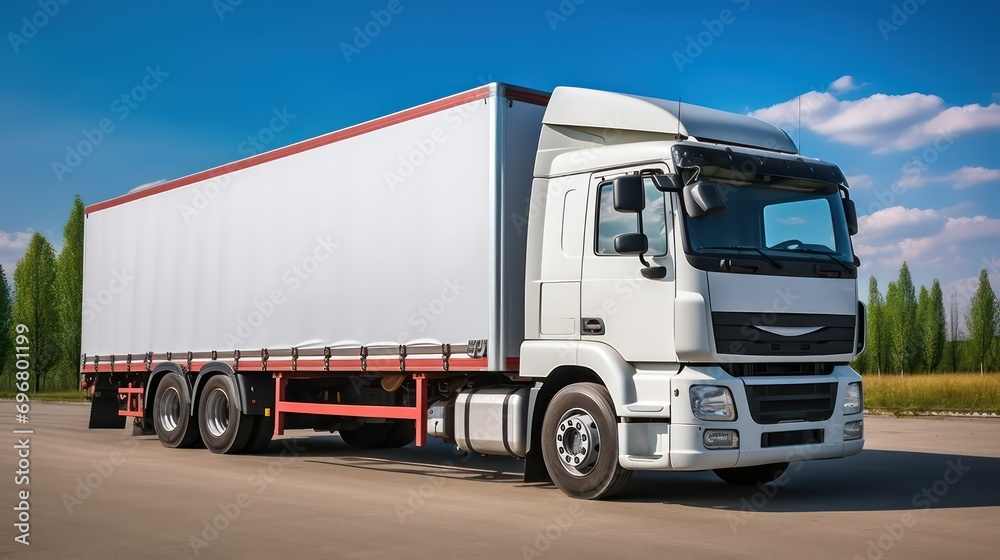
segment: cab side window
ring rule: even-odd
[[[621,234],[638,232],[638,217],[633,214],[616,212],[613,205],[612,190],[612,183],[608,182],[600,187],[596,251],[598,255],[616,255],[614,248],[614,238]],[[646,199],[645,208],[642,214],[644,232],[648,238],[649,244],[648,254],[654,256],[662,256],[667,253],[665,195],[654,186],[652,179],[646,178],[644,184]]]

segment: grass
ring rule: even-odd
[[[1000,413],[1000,373],[984,374],[929,374],[887,375],[877,376],[869,374],[864,376],[864,401],[866,410],[885,411],[895,414],[925,413],[929,412]]]
[[[71,391],[60,391],[36,393],[28,393],[30,401],[84,402],[87,402],[85,391],[69,390]],[[0,399],[14,399],[16,394],[14,391],[4,390],[0,392]]]

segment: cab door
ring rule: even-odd
[[[613,208],[612,181],[617,176],[640,171],[636,168],[594,174],[590,180],[581,287],[581,339],[602,342],[614,348],[629,362],[676,361],[673,332],[676,268],[674,262],[674,223],[671,196],[658,190],[650,177],[644,180],[646,200],[642,217],[643,232],[648,236],[649,250],[645,256],[652,266],[666,267],[666,276],[656,279],[645,278],[641,272],[644,267],[636,255],[619,255],[614,250],[614,239],[618,234],[638,232],[638,214],[620,213]]]

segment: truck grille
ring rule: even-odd
[[[827,420],[831,417],[835,406],[837,387],[837,383],[807,383],[805,384],[771,385],[746,385],[746,392],[752,418],[759,424],[775,424],[783,422],[800,421],[814,422]]]
[[[724,312],[713,312],[712,316],[716,347],[719,354],[749,355],[798,356],[849,354],[855,350],[855,327],[856,319],[854,315]],[[801,335],[782,335],[768,330],[792,329],[817,327],[818,329]]]

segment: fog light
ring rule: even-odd
[[[844,440],[854,440],[862,437],[863,433],[863,420],[857,420],[845,424],[844,431]]]
[[[854,383],[848,383],[842,409],[844,415],[855,414],[862,411],[862,397],[861,384],[856,382]]]
[[[708,449],[734,449],[739,447],[739,438],[738,431],[734,430],[705,430],[703,437],[704,446]]]

